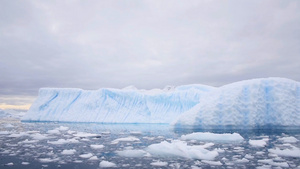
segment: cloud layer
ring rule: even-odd
[[[250,1],[197,1],[170,1],[166,0],[158,1],[141,1],[135,0],[121,1],[117,0],[107,1],[83,1],[79,0],[61,1],[20,1],[2,0],[0,6],[0,96],[20,95],[27,96],[36,96],[40,87],[77,87],[85,89],[97,89],[103,87],[111,87],[122,88],[129,85],[148,89],[157,87],[161,88],[167,85],[179,85],[197,83],[218,86],[232,82],[252,78],[276,76],[289,78],[300,81],[300,1],[276,0]]]

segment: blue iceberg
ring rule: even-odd
[[[48,121],[71,122],[89,122],[112,123],[168,123],[177,126],[205,126],[209,125],[214,126],[259,126],[270,125],[293,126],[300,126],[300,83],[292,80],[281,78],[266,78],[241,81],[216,88],[199,84],[180,86],[175,88],[169,87],[162,90],[158,89],[150,90],[138,90],[132,87],[123,89],[101,89],[93,91],[89,90],[75,89],[44,88],[40,89],[38,97],[22,120],[25,121]]]

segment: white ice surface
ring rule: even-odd
[[[256,79],[237,82],[216,88],[202,85],[190,85],[175,87],[168,87],[163,90],[156,89],[147,91],[145,90],[138,90],[131,87],[123,90],[115,89],[101,89],[93,91],[78,89],[64,89],[46,88],[40,89],[38,97],[22,120],[29,121],[55,121],[78,122],[128,123],[171,123],[177,126],[187,125],[194,126],[222,126],[226,125],[241,126],[279,125],[286,126],[300,126],[300,83],[292,80],[281,78],[265,78],[263,79]]]
[[[206,149],[205,150],[206,145],[200,146],[202,145],[193,145],[189,146],[185,141],[176,140],[172,140],[171,142],[164,141],[160,143],[156,144],[149,145],[145,150],[153,156],[164,157],[181,157],[191,159],[196,159],[213,160],[217,155],[218,157],[218,152],[216,151],[210,151]]]
[[[120,142],[127,142],[140,141],[138,138],[132,136],[128,136],[130,137],[120,138],[116,139],[111,142],[111,144],[118,144]]]
[[[249,140],[249,144],[254,147],[265,147],[267,144],[265,140]]]
[[[102,161],[99,163],[99,167],[103,168],[116,167],[117,167],[116,164],[108,161]]]
[[[224,142],[233,141],[243,141],[244,139],[241,135],[237,133],[233,133],[231,134],[229,133],[219,134],[207,132],[197,132],[189,134],[186,135],[182,135],[181,138],[183,140],[192,140],[209,141],[226,141]]]
[[[195,126],[217,126],[219,125],[224,126],[228,125],[239,126],[259,126],[270,125],[293,126],[300,126],[300,83],[292,80],[280,78],[266,78],[264,79],[256,79],[243,81],[230,84],[220,87],[212,91],[205,97],[201,97],[198,104],[189,110],[180,115],[173,123],[176,126],[188,125]]]
[[[291,148],[282,149],[278,148],[272,149],[268,149],[269,152],[276,154],[279,156],[294,157],[300,157],[300,149],[294,146],[291,146]]]
[[[100,149],[104,148],[104,145],[91,145],[89,146],[93,149]]]
[[[76,150],[75,149],[71,149],[67,150],[68,149],[64,150],[61,152],[61,154],[66,155],[71,155],[75,154]]]
[[[23,118],[23,120],[30,121],[50,121],[83,122],[125,123],[168,123],[174,120],[180,114],[191,108],[198,103],[200,98],[210,91],[215,89],[214,87],[199,85],[188,85],[186,86],[180,86],[174,89],[158,90],[138,90],[126,89],[122,90],[116,89],[101,89],[93,91],[78,89],[70,89],[44,88],[40,89],[38,97],[31,107],[27,114]]]

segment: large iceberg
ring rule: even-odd
[[[265,79],[257,79],[238,82],[223,86],[211,92],[205,97],[200,98],[199,103],[191,109],[181,114],[173,124],[176,126],[184,126],[184,125],[201,127],[202,126],[269,126],[267,125],[276,126],[300,126],[300,83],[292,80],[280,78],[267,78]]]
[[[118,89],[101,89],[93,91],[78,89],[67,89],[43,88],[39,90],[39,96],[30,108],[27,114],[23,117],[22,121],[49,121],[72,122],[90,122],[113,123],[169,123],[175,120],[179,115],[195,106],[204,95],[214,89],[213,87],[201,85],[188,85],[175,88],[168,87],[163,90],[156,89],[152,90],[138,90],[131,87],[122,90]]]
[[[203,85],[187,85],[174,88],[168,87],[163,90],[138,90],[131,87],[124,89],[101,89],[93,91],[78,89],[66,89],[44,88],[40,89],[38,97],[22,120],[25,121],[50,121],[73,122],[90,122],[113,123],[171,123],[177,126],[239,126],[259,126],[270,125],[293,126],[300,126],[300,83],[292,80],[281,78],[265,78],[261,79],[248,80],[234,83],[217,88]]]

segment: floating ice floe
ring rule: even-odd
[[[263,160],[258,160],[258,163],[262,163],[269,164],[273,166],[282,167],[288,168],[289,166],[290,165],[286,162],[275,162],[271,159],[265,159]]]
[[[104,148],[104,145],[91,145],[89,146],[93,149],[100,149]]]
[[[145,150],[151,154],[152,156],[165,157],[181,157],[191,159],[195,159],[212,160],[219,155],[217,151],[210,151],[204,148],[205,146],[198,145],[194,145],[190,146],[184,141],[177,140],[173,140],[172,142],[163,141],[163,142],[156,144],[149,145]]]
[[[60,139],[56,141],[47,141],[47,143],[56,145],[60,145],[70,143],[79,143],[79,141],[73,138],[71,139]]]
[[[267,144],[265,140],[249,140],[249,144],[254,147],[265,147]]]
[[[88,154],[83,154],[79,155],[79,157],[84,158],[89,158],[93,157],[93,154],[91,153],[86,153]]]
[[[205,132],[197,132],[195,133],[188,134],[186,135],[182,135],[181,138],[183,140],[190,140],[207,141],[220,141],[231,142],[236,141],[234,142],[243,141],[244,139],[240,134],[236,133],[231,133],[233,134],[228,133],[220,134]]]
[[[111,144],[118,144],[120,142],[128,142],[139,141],[141,140],[135,137],[129,136],[130,137],[120,138],[116,139],[111,142]]]
[[[127,157],[131,157],[129,158],[134,157],[142,157],[146,155],[147,153],[146,151],[142,150],[124,150],[122,151],[116,151],[116,153],[120,156]]]
[[[276,154],[279,156],[294,157],[300,157],[300,149],[296,147],[291,145],[291,148],[282,149],[278,148],[272,149],[268,149],[269,152]]]
[[[73,134],[73,136],[82,138],[85,137],[97,137],[97,138],[102,136],[98,134],[88,133],[82,132],[78,132],[75,134]]]
[[[161,167],[169,165],[168,164],[168,162],[156,161],[151,163],[150,164],[150,165],[155,166]]]
[[[63,150],[61,153],[61,154],[66,155],[71,155],[75,154],[76,150],[74,149],[70,149],[68,150]]]
[[[115,163],[107,161],[102,161],[99,163],[99,167],[103,168],[116,167],[118,166],[115,164]]]
[[[277,139],[280,141],[287,143],[295,143],[299,141],[299,140],[292,136],[288,137],[284,137]]]

